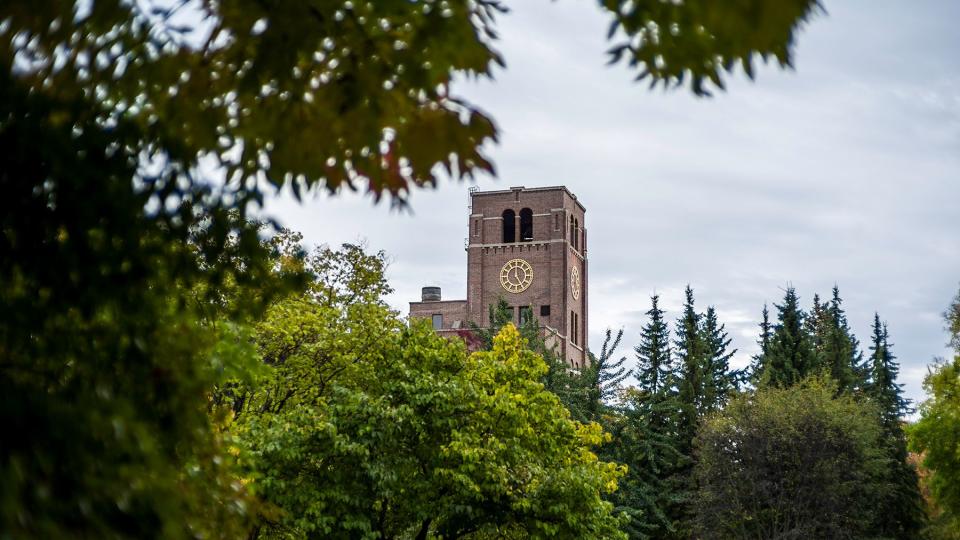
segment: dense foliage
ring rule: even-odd
[[[0,419],[18,434],[0,444],[0,528],[16,537],[113,536],[139,537],[232,534],[246,507],[224,456],[216,421],[208,416],[206,393],[221,375],[217,362],[238,370],[245,358],[226,355],[222,343],[235,339],[230,321],[256,313],[278,283],[270,273],[256,229],[213,202],[202,216],[196,210],[212,197],[206,189],[176,185],[176,172],[168,168],[149,180],[124,148],[137,149],[136,128],[122,120],[105,127],[87,108],[89,104],[63,87],[64,96],[33,90],[10,73],[7,56],[0,54],[0,287]],[[258,292],[217,326],[209,326],[204,305],[215,300],[223,286],[256,284]],[[146,209],[156,194],[178,202]]]
[[[696,309],[692,288],[688,288],[673,340],[658,299],[655,295],[637,346],[636,384],[620,388],[619,398],[606,400],[599,420],[614,438],[601,454],[629,466],[619,490],[608,497],[629,519],[625,530],[634,538],[687,538],[699,535],[722,537],[770,537],[781,526],[786,537],[851,537],[916,538],[923,523],[916,471],[907,459],[901,416],[910,411],[897,382],[898,369],[885,326],[877,318],[871,356],[866,362],[847,323],[837,287],[830,302],[823,305],[816,296],[810,315],[801,309],[796,291],[788,289],[772,324],[765,306],[760,327],[760,351],[746,370],[730,369],[729,340],[712,306],[701,312]],[[696,438],[722,436],[705,432],[723,424],[724,428],[743,436],[754,427],[749,444],[771,451],[752,460],[728,454],[703,462],[704,449],[696,450]],[[843,486],[822,499],[837,502],[850,495],[845,489],[856,489],[856,503],[843,509],[843,514],[824,519],[824,530],[813,526],[815,514],[807,513],[805,498],[820,490],[833,490],[833,481]],[[842,417],[850,412],[863,425],[850,432],[850,418],[843,417],[835,424],[819,424],[804,415],[780,415],[775,409],[804,409],[810,400]],[[825,441],[816,437],[857,441],[857,450],[842,455],[803,453]],[[808,484],[776,483],[787,474],[803,476],[804,468],[795,468],[802,455],[825,476],[810,475]],[[777,424],[763,425],[734,415],[744,415],[759,403]],[[860,477],[832,476],[848,467],[829,469],[843,460],[857,461]],[[772,484],[764,493],[780,502],[759,499],[752,483],[759,479]],[[736,504],[737,496],[757,504],[751,511],[722,506]],[[806,486],[811,490],[800,495],[785,490],[787,485]],[[725,450],[735,449],[748,443],[738,442]],[[740,386],[751,381],[755,389]],[[733,491],[720,493],[718,486]],[[733,528],[719,527],[721,521]]]
[[[607,440],[599,425],[574,422],[558,398],[539,382],[549,370],[543,359],[528,349],[516,328],[508,323],[493,337],[490,350],[468,354],[463,343],[441,338],[422,322],[407,326],[385,303],[384,257],[347,244],[340,250],[321,248],[305,259],[305,268],[315,279],[304,294],[292,295],[272,304],[254,330],[254,340],[266,369],[251,381],[236,380],[219,388],[215,401],[232,412],[237,453],[244,458],[249,487],[265,503],[250,536],[256,538],[319,537],[332,538],[458,538],[501,534],[569,537],[620,538],[619,521],[601,495],[616,489],[621,467],[598,459],[592,448]]]
[[[869,537],[878,516],[875,501],[884,489],[884,455],[879,447],[880,427],[874,410],[849,396],[835,397],[835,387],[815,380],[783,389],[771,387],[735,399],[720,413],[709,418],[703,425],[697,439],[697,478],[698,482],[697,521],[703,538],[860,538]]]
[[[498,137],[493,120],[450,88],[455,76],[490,76],[494,65],[505,65],[495,48],[496,18],[507,11],[508,4],[499,0],[449,0],[441,3],[394,0],[343,2],[221,3],[204,0],[127,2],[41,1],[10,0],[0,8],[0,72],[15,73],[17,86],[51,98],[63,125],[72,128],[75,120],[85,119],[105,128],[120,124],[131,140],[117,149],[119,156],[136,157],[141,150],[171,161],[189,182],[195,177],[188,173],[202,157],[217,163],[241,198],[257,196],[258,184],[289,185],[297,192],[316,185],[331,191],[344,187],[400,196],[412,186],[436,184],[440,171],[459,179],[494,170],[482,147]],[[626,55],[629,65],[654,82],[681,84],[687,76],[694,93],[705,93],[710,83],[723,87],[719,72],[739,66],[752,78],[755,56],[776,58],[782,67],[790,66],[795,31],[818,10],[817,0],[751,0],[733,7],[700,1],[679,3],[602,1],[598,4],[612,19],[611,36],[618,44],[610,52],[613,62]]]
[[[920,406],[921,419],[910,430],[910,446],[921,455],[922,466],[930,472],[927,481],[934,503],[932,510],[934,521],[931,528],[931,536],[935,538],[952,539],[960,538],[960,491],[960,459],[957,454],[960,447],[960,293],[946,312],[947,326],[955,353],[953,360],[943,360],[931,370],[923,384],[930,398]]]

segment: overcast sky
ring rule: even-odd
[[[494,116],[502,133],[500,145],[490,149],[500,177],[480,179],[479,189],[565,185],[584,203],[589,234],[590,346],[598,351],[605,327],[625,328],[624,354],[637,342],[652,292],[658,292],[671,320],[678,316],[685,284],[693,285],[699,308],[715,305],[738,350],[734,365],[745,365],[756,350],[757,325],[764,302],[779,302],[787,285],[794,285],[807,309],[815,292],[828,297],[832,286],[838,284],[854,331],[866,347],[874,310],[889,324],[908,398],[922,399],[921,379],[933,357],[947,355],[941,314],[960,285],[960,31],[960,1],[826,0],[827,15],[816,18],[799,36],[795,72],[765,66],[754,84],[739,77],[713,99],[696,99],[689,91],[651,92],[633,83],[626,67],[605,67],[607,17],[589,0],[518,0],[499,21],[500,49],[508,64],[493,80],[454,88]],[[365,240],[372,249],[384,249],[390,258],[391,305],[405,314],[423,285],[441,285],[445,299],[465,298],[468,185],[449,182],[411,196],[412,212],[397,212],[359,196],[319,197],[298,205],[286,199],[273,201],[266,209],[313,244]]]

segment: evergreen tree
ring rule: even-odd
[[[688,285],[685,291],[685,301],[682,314],[676,325],[675,353],[677,357],[678,395],[682,409],[684,434],[692,441],[698,417],[707,410],[705,396],[707,375],[704,363],[706,349],[701,330],[701,315],[696,312],[692,287]]]
[[[812,342],[805,325],[806,314],[799,308],[799,301],[794,288],[790,287],[786,291],[783,304],[775,304],[778,310],[778,322],[771,337],[764,364],[762,384],[780,387],[786,387],[797,383],[813,371],[816,365],[816,358]]]
[[[812,308],[805,320],[804,328],[811,339],[811,343],[815,352],[817,364],[822,366],[821,357],[826,345],[830,331],[830,316],[828,310],[829,304],[821,303],[819,294],[814,294]]]
[[[622,356],[618,359],[614,358],[623,336],[622,328],[614,337],[612,330],[607,329],[599,357],[591,353],[589,365],[583,368],[580,375],[580,386],[586,389],[585,395],[586,401],[582,404],[583,416],[590,421],[599,421],[604,413],[610,408],[610,404],[620,397],[623,382],[633,375],[633,370],[626,367],[626,357]]]
[[[902,386],[896,382],[899,371],[899,366],[892,352],[886,325],[881,323],[879,316],[875,314],[873,327],[870,363],[871,381],[868,392],[878,408],[883,435],[881,440],[889,460],[887,481],[891,486],[880,494],[876,535],[891,538],[916,538],[924,524],[924,510],[918,484],[917,472],[913,465],[907,461],[907,444],[901,415],[912,412],[909,401],[902,396]]]
[[[762,379],[772,334],[772,329],[769,317],[769,310],[766,302],[763,307],[762,316],[762,320],[758,325],[760,328],[760,333],[757,342],[761,350],[752,357],[750,366],[738,372],[739,380],[743,383],[749,383],[756,387]]]
[[[870,362],[871,382],[869,386],[871,398],[878,404],[882,411],[884,425],[888,427],[900,425],[901,415],[913,412],[909,400],[903,397],[902,386],[896,382],[899,371],[899,365],[891,351],[886,323],[881,323],[879,316],[876,312],[872,329],[872,338]]]
[[[824,310],[825,316],[825,323],[819,333],[818,341],[820,345],[818,352],[819,362],[823,369],[827,370],[836,382],[840,392],[862,390],[868,374],[862,367],[863,360],[858,341],[850,329],[843,309],[838,287],[835,285],[832,291],[832,299]]]
[[[660,395],[666,391],[672,383],[672,377],[674,369],[671,358],[669,329],[664,316],[664,311],[659,308],[659,296],[654,294],[651,298],[651,309],[646,312],[649,319],[641,331],[640,343],[634,348],[637,360],[637,377],[640,389],[644,392],[651,395]]]
[[[696,487],[693,475],[693,443],[702,414],[706,412],[706,391],[707,375],[704,364],[706,349],[701,330],[702,316],[696,312],[692,287],[688,285],[685,291],[685,301],[682,314],[675,326],[676,337],[673,350],[676,356],[676,449],[685,459],[674,477],[674,490],[682,502],[676,509],[674,524],[678,537],[687,538],[692,535],[694,510],[692,497]]]
[[[603,426],[613,435],[613,443],[607,446],[603,458],[627,464],[628,472],[620,481],[620,486],[610,499],[620,511],[628,517],[623,530],[633,538],[683,538],[688,528],[686,502],[690,494],[688,482],[690,458],[680,450],[684,443],[678,436],[680,406],[677,398],[676,377],[671,357],[669,329],[659,304],[659,296],[651,297],[651,308],[647,312],[648,320],[642,329],[640,342],[634,349],[637,359],[638,387],[622,389],[621,405],[616,414],[609,416]]]
[[[675,393],[668,389],[658,394],[652,394],[640,388],[628,387],[623,390],[622,406],[615,414],[609,415],[602,425],[612,436],[612,442],[601,449],[601,459],[627,464],[627,474],[620,479],[618,489],[609,499],[617,509],[628,517],[623,529],[633,539],[689,538],[685,532],[690,530],[688,502],[692,495],[690,487],[690,457],[681,452],[676,430],[678,410]]]
[[[947,310],[944,314],[945,321],[947,322],[947,329],[951,335],[950,345],[960,352],[960,291],[958,293]]]
[[[611,356],[616,347],[607,348],[610,338],[609,331],[604,346],[605,353],[599,359],[590,354],[591,364],[575,371],[556,349],[554,345],[549,344],[537,318],[533,317],[519,325],[520,334],[528,349],[541,356],[549,368],[541,378],[541,382],[547,390],[555,394],[570,412],[573,419],[582,422],[595,421],[602,411],[602,402],[605,398],[604,392],[609,392],[612,381],[607,379],[609,368],[621,367],[625,359],[611,363]]]
[[[705,349],[704,355],[705,375],[704,392],[705,390],[704,408],[709,411],[716,410],[723,407],[731,395],[736,391],[738,384],[738,378],[736,373],[729,371],[729,360],[736,353],[736,349],[728,350],[731,340],[728,336],[724,325],[718,322],[715,307],[709,306],[704,316],[701,333]]]

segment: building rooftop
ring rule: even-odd
[[[557,191],[561,190],[567,193],[576,203],[579,208],[585,213],[586,211],[584,207],[579,201],[576,195],[569,190],[566,186],[559,185],[557,186],[553,186],[533,187],[529,188],[522,186],[512,186],[508,189],[501,190],[479,191],[475,191],[470,194],[474,197],[492,195],[499,195],[510,194],[517,190],[525,192],[553,191]]]

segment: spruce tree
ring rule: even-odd
[[[870,362],[871,381],[869,386],[870,396],[878,405],[881,409],[884,426],[891,428],[900,426],[902,415],[913,412],[909,400],[903,397],[902,385],[898,384],[896,380],[899,373],[899,365],[892,353],[886,324],[880,321],[879,315],[875,313],[872,331],[872,338]]]
[[[813,297],[813,305],[805,321],[805,327],[807,331],[811,336],[812,341],[815,350],[819,350],[822,343],[821,337],[826,333],[823,330],[825,326],[826,316],[826,305],[820,302],[820,296],[816,292]]]
[[[814,371],[816,360],[812,342],[805,325],[806,314],[799,308],[799,301],[794,288],[790,287],[786,291],[783,303],[774,305],[778,310],[778,321],[774,328],[766,356],[762,384],[783,387],[792,386]]]
[[[651,395],[662,395],[672,383],[672,377],[674,370],[671,357],[669,329],[664,317],[664,311],[659,308],[659,296],[655,294],[651,298],[651,309],[647,311],[648,321],[641,331],[640,342],[634,349],[637,360],[637,377],[640,390]]]
[[[838,391],[842,392],[847,391],[852,392],[863,388],[867,375],[862,366],[862,356],[859,343],[849,327],[837,286],[832,289],[832,298],[825,308],[825,322],[823,326],[818,353],[820,366],[827,370],[838,386]]]
[[[679,538],[691,537],[692,533],[694,510],[692,497],[696,490],[696,485],[693,476],[693,444],[702,414],[706,412],[705,388],[707,379],[704,363],[706,347],[702,338],[701,315],[696,312],[692,287],[688,285],[685,291],[685,301],[682,314],[675,326],[674,353],[676,357],[676,448],[685,459],[684,464],[678,470],[675,476],[675,491],[684,502],[677,507],[675,517],[675,526]]]
[[[705,392],[706,381],[705,358],[706,348],[701,329],[701,315],[696,312],[692,287],[688,285],[685,290],[685,301],[682,314],[676,324],[675,353],[677,357],[678,395],[683,410],[684,426],[691,440],[696,429],[697,418],[706,411]]]
[[[731,340],[725,330],[725,326],[718,322],[715,307],[709,306],[703,318],[701,336],[705,349],[704,354],[705,378],[704,389],[705,393],[704,408],[708,411],[716,410],[723,407],[731,395],[736,391],[738,385],[737,374],[729,370],[729,360],[736,353],[736,349],[728,350]]]
[[[749,383],[756,387],[762,381],[768,352],[772,335],[772,327],[770,322],[768,305],[764,303],[762,314],[762,320],[758,325],[760,329],[760,333],[757,342],[760,348],[759,352],[752,357],[750,365],[745,369],[738,372],[739,378],[742,383]]]
[[[618,481],[618,489],[609,497],[615,508],[629,517],[623,528],[630,538],[647,539],[689,538],[690,523],[688,503],[692,496],[690,469],[691,458],[680,450],[676,429],[677,417],[676,396],[670,389],[656,396],[637,387],[629,387],[623,390],[623,406],[619,414],[611,415],[602,424],[614,440],[600,450],[600,457],[605,460],[615,461],[627,465],[627,474]]]
[[[880,493],[878,520],[876,524],[876,532],[878,536],[889,538],[917,538],[924,523],[924,510],[919,489],[916,469],[907,460],[907,446],[902,419],[902,415],[912,412],[909,401],[902,396],[902,386],[896,382],[899,371],[899,366],[892,352],[886,325],[881,323],[879,316],[875,314],[873,327],[870,363],[871,383],[868,388],[870,396],[878,408],[883,434],[882,441],[889,460],[888,482],[891,487]]]
[[[606,377],[597,377],[598,388],[604,388],[604,380],[608,381],[606,392],[614,393],[613,382],[620,398],[597,419],[612,436],[612,442],[600,448],[600,457],[628,465],[627,474],[619,480],[618,490],[607,498],[625,518],[624,531],[632,538],[667,538],[676,533],[675,523],[683,500],[678,489],[674,489],[676,473],[686,459],[676,448],[676,398],[672,389],[669,353],[669,333],[658,305],[658,298],[654,295],[652,309],[647,312],[650,319],[642,331],[641,344],[634,348],[638,357],[638,386],[625,388],[620,385],[629,371],[624,371],[622,358],[616,362],[598,361],[597,366],[609,366]],[[615,339],[609,347],[605,346],[601,357],[611,358],[620,339]]]
[[[690,529],[688,502],[691,496],[689,438],[680,435],[681,408],[677,393],[677,375],[671,353],[669,328],[659,304],[659,297],[655,294],[651,299],[651,308],[646,312],[648,320],[641,330],[640,342],[634,349],[637,359],[637,387],[624,390],[623,409],[617,422],[609,427],[615,442],[615,454],[602,456],[627,464],[629,469],[612,501],[630,517],[623,530],[632,538],[686,538]]]
[[[581,370],[582,386],[587,389],[586,402],[582,405],[586,419],[590,421],[600,421],[601,417],[622,391],[622,385],[624,381],[633,375],[633,371],[625,366],[627,359],[625,355],[615,359],[616,351],[623,337],[622,329],[614,336],[611,329],[607,329],[599,357],[590,353],[590,364]]]
[[[824,366],[822,359],[825,348],[829,338],[831,324],[830,323],[829,304],[821,303],[819,294],[814,294],[812,307],[804,322],[804,327],[810,338],[815,355],[815,362],[816,368],[823,368]]]

